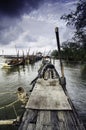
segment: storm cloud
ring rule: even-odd
[[[62,3],[63,1],[63,3],[67,0],[0,0],[0,15],[3,15],[11,17],[18,17],[24,14],[24,13],[28,13],[32,11],[34,9],[36,9],[44,3],[47,2],[47,3],[50,2],[54,3],[58,2]],[[71,0],[68,0],[69,3]]]
[[[61,15],[68,12],[70,8],[71,9],[74,9],[75,7],[74,3],[75,4],[77,0],[0,0],[0,45],[1,49],[2,47],[6,48],[8,46],[9,48],[12,47],[16,46],[22,48],[27,48],[32,47],[32,48],[37,50],[37,48],[43,51],[45,47],[47,51],[48,50],[54,48],[56,45],[54,28],[57,26],[60,28],[60,32],[61,42],[64,42],[62,41],[67,40],[72,37],[72,34],[73,30],[69,28],[66,27],[66,23],[65,22],[60,20]]]
[[[40,4],[41,4],[43,0],[0,0],[0,15],[4,15],[12,17],[18,17],[25,13],[29,13],[31,10],[36,9],[37,9]]]

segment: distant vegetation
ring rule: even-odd
[[[73,39],[78,43],[81,43],[84,48],[86,49],[86,0],[79,0],[78,2],[77,0],[76,9],[75,11],[71,11],[69,14],[65,14],[60,18],[66,21],[67,22],[67,26],[68,26],[72,25],[75,29],[77,31],[75,31]]]
[[[65,42],[62,44],[61,55],[62,59],[66,60],[68,62],[72,61],[76,62],[77,61],[85,62],[86,60],[86,51],[83,47],[83,46],[78,43],[70,42]],[[53,55],[53,57],[58,59],[59,58],[58,53],[58,51],[57,50],[53,50],[51,54],[52,57]]]
[[[71,26],[70,25],[74,27],[76,31],[75,32],[73,37],[71,41],[67,41],[62,44],[61,54],[63,59],[65,59],[67,61],[77,61],[86,62],[86,0],[79,0],[78,2],[77,0],[76,9],[75,11],[71,11],[69,14],[65,14],[60,18],[66,21],[67,22],[67,26]],[[58,53],[55,49],[51,54],[53,57],[58,58]],[[72,41],[74,42],[71,42]]]

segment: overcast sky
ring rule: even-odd
[[[0,53],[1,55],[3,49],[5,54],[9,54],[16,53],[15,45],[17,49],[23,50],[26,52],[30,47],[30,53],[33,53],[33,51],[42,51],[42,52],[56,49],[56,45],[55,28],[57,25],[59,28],[60,41],[61,43],[63,42],[70,39],[73,35],[74,29],[71,27],[67,27],[65,21],[61,20],[60,17],[64,14],[70,12],[71,10],[75,10],[77,0],[0,0]]]

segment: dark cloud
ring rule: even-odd
[[[30,12],[32,9],[37,9],[40,4],[43,0],[0,0],[0,14],[3,15],[9,16],[13,17],[22,15],[22,14]]]
[[[28,13],[30,13],[32,10],[37,9],[42,2],[42,0],[0,0],[0,44],[3,45],[9,44],[10,42],[15,40],[22,31],[18,25],[18,24],[21,20],[20,18],[23,14]],[[32,41],[34,39],[28,39]]]
[[[37,9],[41,4],[42,6],[43,2],[53,2],[51,3],[60,2],[66,2],[66,0],[0,0],[0,15],[3,15],[13,17],[17,17],[18,15],[18,17],[25,13],[28,13],[34,9]],[[72,0],[68,0],[70,1]]]
[[[31,42],[31,44],[37,42],[36,38],[32,37],[28,32],[27,35],[23,35],[23,32],[25,32],[29,30],[31,31],[32,29],[32,34],[33,36],[37,34],[39,35],[39,36],[44,35],[43,30],[43,22],[42,20],[42,24],[38,23],[34,24],[35,22],[30,21],[32,20],[28,20],[29,25],[28,23],[27,25],[27,21],[23,21],[23,15],[28,13],[30,17],[30,15],[29,13],[34,10],[41,9],[39,10],[40,12],[42,11],[41,17],[39,19],[39,23],[42,16],[42,15],[46,16],[45,18],[44,16],[45,22],[47,21],[54,20],[55,20],[55,22],[58,17],[56,15],[56,19],[55,17],[50,17],[50,19],[48,19],[48,12],[52,15],[51,16],[53,15],[54,16],[56,12],[58,14],[61,10],[59,6],[58,8],[59,2],[64,3],[65,1],[67,2],[68,0],[4,0],[0,0],[0,45],[8,45],[12,44],[12,42],[16,44],[19,40],[19,42],[21,45],[23,41],[24,45],[26,41],[26,45],[27,43]],[[46,7],[40,8],[38,7],[40,7],[44,4],[42,3],[49,3],[54,4],[56,1],[58,4],[56,9],[55,6],[51,7],[50,6],[50,10],[47,10],[47,9],[48,6],[43,5]],[[45,32],[45,25],[48,30],[47,24],[46,24],[45,24],[44,28],[44,32]],[[52,14],[52,10],[54,10],[55,7],[55,10],[53,14]],[[45,39],[40,39],[38,40],[43,40],[45,42],[46,37]],[[19,39],[19,37],[20,36],[23,38]],[[43,15],[43,10],[45,12]],[[39,30],[42,28],[42,31]],[[70,1],[72,1],[73,0],[69,0]],[[36,15],[35,12],[34,15]],[[21,46],[23,47],[22,44]],[[38,14],[40,14],[39,12]],[[51,31],[51,28],[50,29]],[[40,31],[40,34],[39,33]],[[49,33],[50,35],[50,32]],[[45,34],[46,36],[46,33]]]

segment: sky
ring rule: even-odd
[[[19,50],[21,54],[23,50],[26,54],[29,49],[30,51],[30,53],[35,53],[39,51],[43,52],[45,51],[47,52],[51,50],[51,51],[57,48],[56,44],[55,27],[59,27],[60,44],[61,43],[62,45],[62,42],[69,40],[72,38],[74,32],[74,28],[65,26],[67,25],[65,21],[60,19],[61,16],[73,10],[75,10],[77,0],[0,0],[0,54],[4,53],[5,54],[16,54],[16,50]]]

